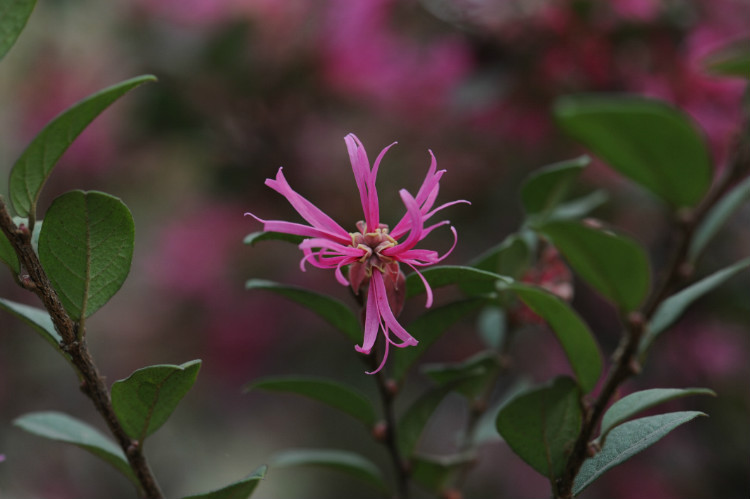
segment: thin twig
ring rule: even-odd
[[[78,322],[73,321],[62,305],[31,244],[31,235],[29,229],[17,227],[10,216],[1,195],[0,198],[0,228],[10,242],[16,253],[22,267],[28,274],[28,280],[23,278],[17,280],[21,286],[35,293],[42,302],[62,340],[60,347],[67,355],[81,380],[81,391],[89,397],[124,453],[139,483],[139,494],[146,499],[163,499],[163,495],[149,466],[138,442],[130,439],[117,418],[112,406],[110,395],[103,378],[100,374],[86,345],[85,335]]]

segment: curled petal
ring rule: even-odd
[[[265,184],[283,195],[301,216],[314,227],[335,237],[340,242],[346,243],[349,237],[348,231],[346,231],[331,218],[309,201],[292,189],[283,175],[282,168],[279,168],[275,180],[271,179],[266,180]]]
[[[399,193],[407,209],[407,214],[409,215],[411,223],[411,229],[407,238],[401,244],[397,245],[403,251],[413,248],[422,238],[422,234],[423,224],[421,220],[421,216],[418,205],[412,196],[405,189],[401,189]]]
[[[344,243],[351,238],[347,235],[348,239],[339,238],[336,234],[313,227],[291,222],[276,220],[264,220],[249,212],[244,215],[251,216],[264,225],[263,230],[269,232],[278,232],[306,237],[319,237],[334,240],[338,242]]]
[[[378,331],[380,328],[380,317],[377,300],[377,294],[373,288],[373,281],[372,279],[368,293],[365,315],[365,322],[363,342],[362,346],[355,346],[355,348],[359,353],[369,354],[376,340]]]
[[[433,302],[433,293],[431,287],[425,277],[418,270],[413,263],[407,263],[414,271],[419,277],[423,283],[426,293],[426,302],[425,307],[430,308]]]
[[[383,323],[386,337],[392,344],[398,347],[412,346],[418,344],[418,341],[413,337],[399,324],[392,311],[388,302],[387,295],[383,278],[382,273],[374,271],[371,278],[370,292],[375,291],[378,313]],[[402,340],[402,343],[395,343],[390,339],[389,332],[393,332],[398,338]]]

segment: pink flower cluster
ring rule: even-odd
[[[413,269],[421,277],[427,293],[427,308],[433,303],[432,290],[417,268],[437,263],[451,253],[457,241],[457,233],[451,225],[454,241],[452,246],[442,257],[436,251],[416,248],[417,244],[436,228],[450,223],[445,220],[426,226],[427,222],[438,212],[449,206],[467,201],[457,200],[433,208],[439,191],[439,181],[446,170],[437,170],[435,157],[430,150],[432,160],[426,176],[416,196],[401,188],[399,193],[407,212],[392,230],[381,222],[378,196],[375,184],[381,160],[392,144],[381,151],[371,168],[364,146],[354,134],[348,134],[345,139],[365,218],[357,224],[357,232],[348,232],[313,204],[292,189],[279,168],[275,179],[267,179],[266,185],[283,195],[309,225],[277,220],[263,220],[249,213],[264,224],[264,230],[307,237],[299,246],[304,255],[300,263],[303,271],[307,262],[318,268],[334,269],[337,282],[350,287],[357,295],[362,289],[367,288],[364,322],[364,343],[354,347],[359,352],[369,355],[381,329],[385,338],[385,349],[381,363],[371,374],[378,372],[384,365],[388,355],[389,344],[398,347],[414,346],[418,343],[397,320],[405,298],[405,278],[399,264],[404,264]],[[348,276],[343,275],[346,268]]]

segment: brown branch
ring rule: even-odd
[[[556,484],[555,497],[559,499],[571,499],[574,480],[586,458],[596,451],[590,443],[606,409],[620,385],[630,377],[639,373],[641,369],[638,359],[638,354],[641,338],[649,321],[662,302],[691,276],[693,272],[692,262],[688,260],[688,252],[695,231],[708,212],[731,188],[735,183],[750,174],[750,130],[746,121],[738,138],[731,163],[698,207],[692,211],[684,211],[678,214],[677,226],[678,236],[666,268],[659,285],[654,290],[640,312],[631,313],[625,320],[625,330],[620,344],[613,357],[613,362],[601,391],[585,415],[581,430],[570,455],[563,475]]]
[[[62,305],[32,246],[30,231],[26,228],[16,226],[9,214],[2,197],[0,195],[0,228],[10,242],[16,253],[22,267],[28,274],[28,278],[24,277],[17,280],[21,286],[35,293],[42,302],[62,340],[60,347],[67,355],[81,380],[81,391],[89,397],[124,453],[139,483],[139,494],[146,499],[160,499],[164,497],[154,477],[138,442],[130,439],[117,418],[112,406],[109,391],[95,364],[86,344],[84,330],[79,330],[80,324],[72,320]]]

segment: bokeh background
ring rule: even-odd
[[[463,264],[520,227],[522,213],[517,192],[523,177],[538,167],[582,153],[556,129],[548,111],[556,96],[579,91],[632,92],[663,98],[684,108],[703,128],[720,171],[740,121],[744,81],[707,76],[701,61],[715,48],[750,35],[748,0],[614,0],[609,2],[533,0],[40,0],[26,30],[0,67],[0,188],[7,193],[7,173],[27,143],[51,117],[90,93],[131,76],[152,72],[160,81],[135,90],[103,114],[66,153],[43,195],[42,212],[55,196],[71,188],[99,189],[123,198],[136,220],[136,252],[130,276],[120,293],[89,322],[89,343],[110,383],[146,365],[204,359],[197,384],[162,430],[150,439],[145,451],[170,498],[215,488],[244,476],[278,451],[291,447],[326,447],[360,451],[389,470],[385,453],[358,423],[307,400],[279,394],[241,393],[244,383],[268,374],[315,374],[346,380],[376,398],[376,392],[351,344],[313,314],[279,297],[244,290],[245,279],[256,277],[309,286],[354,304],[329,271],[300,272],[295,247],[278,241],[244,247],[243,237],[261,226],[242,214],[248,210],[263,218],[289,219],[295,215],[283,198],[262,184],[282,165],[291,184],[346,227],[362,216],[342,137],[356,132],[373,158],[382,147],[398,140],[382,165],[379,185],[385,220],[401,216],[398,188],[416,190],[429,164],[428,148],[434,151],[445,174],[440,200],[470,199],[445,213],[459,230],[459,245],[446,263]],[[627,383],[625,391],[656,387],[709,386],[719,398],[692,398],[671,407],[703,410],[712,415],[680,428],[659,444],[604,476],[584,497],[685,499],[746,497],[750,491],[750,290],[746,273],[701,301],[658,344],[642,376]],[[4,312],[0,316],[0,455],[0,498],[130,498],[133,490],[117,473],[84,452],[22,433],[10,422],[29,410],[62,410],[98,425],[97,418],[66,364],[24,325]],[[595,163],[577,187],[579,193],[606,187],[612,196],[595,215],[619,226],[649,247],[657,266],[668,243],[668,218],[658,201]],[[467,482],[466,497],[536,498],[548,496],[548,484],[498,441],[483,448],[480,463]],[[271,470],[254,497],[271,499],[377,497],[367,486],[329,470]],[[511,380],[523,376],[539,382],[566,368],[564,359],[548,331],[531,327],[513,344]],[[700,276],[750,255],[750,207],[745,207],[729,222],[699,265]],[[574,304],[595,329],[607,355],[618,340],[612,309],[579,283]],[[438,452],[449,451],[466,410],[459,399],[447,399],[421,447]],[[450,329],[428,358],[443,361],[460,360],[479,348],[474,317]],[[34,304],[6,273],[0,280],[2,296]],[[448,248],[452,236],[438,232],[431,236],[433,247]],[[417,375],[410,382],[414,395],[428,383]],[[420,312],[423,301],[408,302],[407,313]]]

